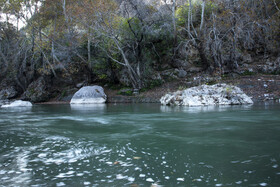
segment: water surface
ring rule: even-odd
[[[0,186],[132,186],[149,186],[153,184],[168,186],[280,186],[280,105],[262,103],[251,106],[191,107],[170,107],[151,104],[130,104],[83,106],[57,105],[38,105],[28,108],[0,109]]]

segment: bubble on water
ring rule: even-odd
[[[56,183],[56,186],[58,187],[67,185],[63,182],[58,182],[60,183]]]
[[[261,183],[258,185],[263,186],[267,186],[269,184],[265,183]]]
[[[234,182],[237,184],[242,184],[242,181],[236,181],[238,182]]]
[[[222,186],[222,184],[215,184],[216,187],[218,187]]]
[[[165,176],[165,179],[169,180],[171,178],[169,176]]]
[[[147,178],[146,181],[149,182],[153,182],[155,181],[151,178]]]
[[[139,171],[137,170],[141,171],[141,168],[137,167],[136,166],[135,171]]]
[[[111,165],[114,163],[112,162],[106,162],[106,164]]]

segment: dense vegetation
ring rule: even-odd
[[[187,70],[186,64],[193,64],[200,67],[204,72],[221,75],[238,69],[240,59],[247,55],[256,56],[278,56],[280,47],[280,0],[208,0],[155,1],[127,0],[119,1],[107,0],[0,0],[1,15],[0,30],[0,81],[5,79],[14,82],[18,90],[22,93],[26,91],[32,82],[41,77],[49,77],[50,84],[73,85],[85,80],[88,84],[95,82],[114,85],[119,84],[139,89],[160,85],[162,81],[158,72],[174,67]],[[18,27],[21,22],[27,23],[23,28]]]

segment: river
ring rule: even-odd
[[[175,186],[279,186],[280,182],[280,105],[276,103],[258,103],[251,106],[190,107],[171,107],[154,104],[112,104],[92,106],[48,105],[35,105],[31,108],[14,108],[0,109],[0,186],[41,186],[149,186],[153,185]]]

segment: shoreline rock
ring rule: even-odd
[[[197,106],[220,105],[236,105],[249,104],[253,104],[253,103],[252,99],[245,94],[241,89],[235,86],[231,86],[226,84],[218,84],[210,86],[207,85],[203,85],[186,89],[187,90],[179,91],[169,94],[167,94],[160,99],[161,104],[164,105],[169,105],[190,106]]]
[[[96,104],[105,103],[107,99],[107,97],[105,93],[103,88],[99,86],[86,86],[84,87],[83,87],[78,91],[75,93],[70,102],[70,104]]]

